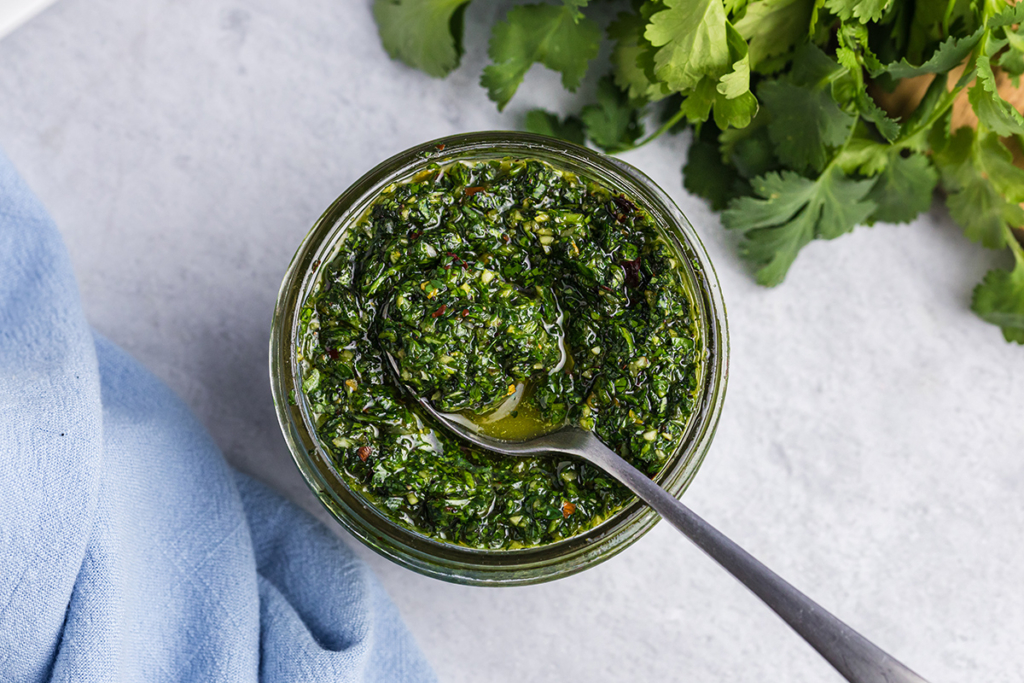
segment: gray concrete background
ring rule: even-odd
[[[447,80],[434,80],[389,60],[380,47],[367,0],[150,0],[63,0],[0,42],[0,143],[48,207],[65,235],[91,322],[171,385],[204,421],[231,462],[323,517],[289,459],[272,410],[266,367],[267,330],[278,285],[294,249],[316,217],[342,190],[381,159],[421,141],[461,131],[516,127],[525,111],[541,101],[567,102],[554,75],[537,66],[505,114],[499,114],[477,83],[486,48],[482,30],[505,6],[480,0],[471,7],[465,64]],[[967,309],[971,290],[988,268],[1008,262],[966,241],[940,205],[908,227],[882,225],[804,250],[783,287],[768,291],[753,285],[714,213],[682,189],[680,172],[688,137],[663,140],[626,157],[661,183],[697,227],[719,271],[732,329],[731,381],[718,437],[686,501],[773,568],[936,683],[1024,680],[1024,439],[1024,348],[1007,344]],[[626,553],[583,574],[546,585],[511,589],[466,588],[426,579],[359,549],[381,577],[443,680],[455,683],[545,681],[822,682],[839,678],[757,601],[668,527],[661,524]]]

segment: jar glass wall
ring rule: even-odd
[[[677,253],[699,325],[704,354],[698,399],[681,442],[655,480],[674,495],[680,496],[693,478],[711,444],[724,399],[728,364],[728,337],[725,310],[716,276],[696,232],[670,198],[649,177],[622,161],[559,140],[522,133],[488,132],[452,136],[411,148],[378,165],[345,191],[325,212],[303,240],[286,273],[275,309],[270,342],[270,373],[275,406],[288,447],[307,484],[331,514],[344,528],[377,552],[415,571],[448,581],[481,585],[512,585],[542,582],[581,571],[622,551],[650,529],[658,519],[654,512],[635,499],[596,527],[576,536],[541,546],[508,550],[476,549],[435,540],[395,522],[350,488],[319,441],[301,387],[301,368],[297,357],[300,309],[315,286],[322,266],[330,262],[347,230],[356,223],[379,194],[388,186],[408,179],[429,165],[462,161],[473,162],[506,157],[539,159],[555,167],[593,180],[632,199],[650,214],[664,238]]]

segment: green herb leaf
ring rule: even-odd
[[[890,145],[860,136],[855,132],[854,136],[849,140],[835,159],[835,163],[847,173],[851,174],[857,172],[865,176],[874,176],[884,171],[890,160]],[[857,128],[863,128],[864,124],[860,123]]]
[[[726,31],[726,15],[722,0],[663,0],[665,9],[653,14],[644,34],[647,40],[658,49],[654,59],[655,75],[672,90],[680,92],[694,89],[706,75],[716,78],[729,71],[732,63]]]
[[[704,77],[695,90],[685,93],[686,96],[681,106],[681,110],[687,120],[693,123],[700,123],[707,120],[713,109],[715,125],[724,130],[730,127],[744,128],[757,113],[759,107],[757,99],[748,91],[734,99],[729,99],[719,91],[712,78]]]
[[[913,65],[904,57],[898,62],[891,63],[881,68],[871,69],[871,75],[876,78],[883,72],[896,79],[908,78],[925,74],[939,74],[947,72],[960,64],[970,53],[980,40],[984,32],[984,28],[980,28],[974,32],[964,37],[951,36],[941,43],[928,60],[919,65]]]
[[[938,173],[925,155],[913,154],[904,158],[897,153],[879,175],[867,198],[876,204],[876,208],[869,218],[869,222],[903,223],[912,221],[917,215],[930,207],[934,190],[938,180]]]
[[[862,118],[873,123],[886,140],[892,142],[899,137],[901,129],[899,123],[891,118],[878,106],[867,92],[863,78],[862,61],[875,63],[877,60],[867,47],[867,31],[863,25],[855,24],[853,26],[843,25],[843,29],[838,34],[840,45],[837,49],[836,54],[839,64],[847,70],[844,78],[833,81],[833,98],[842,103],[852,102]]]
[[[373,11],[384,48],[393,59],[399,59],[411,67],[417,68],[434,77],[443,77],[458,66],[462,51],[463,15],[469,0],[374,0]]]
[[[766,125],[767,117],[759,114],[746,128],[723,130],[719,137],[722,156],[733,166],[741,177],[748,180],[782,168],[774,154],[774,147],[768,134]]]
[[[616,41],[611,56],[613,71],[616,85],[628,92],[630,99],[636,101],[657,101],[672,93],[664,83],[649,78],[646,70],[640,66],[639,62],[642,57],[648,59],[653,65],[653,55],[654,49],[644,37],[645,20],[640,14],[623,12],[609,26],[607,31],[609,38]]]
[[[736,29],[749,44],[750,63],[755,69],[768,58],[789,53],[807,33],[814,0],[756,0],[748,5],[744,14],[735,24]]]
[[[725,227],[746,232],[740,248],[741,255],[755,267],[757,280],[761,285],[774,286],[782,282],[800,250],[815,238],[832,239],[851,230],[858,224],[866,221],[875,209],[875,204],[866,197],[875,181],[850,179],[837,167],[833,166],[814,181],[791,171],[767,174],[752,181],[753,191],[760,198],[744,197],[732,201],[722,217]]]
[[[974,290],[972,301],[972,309],[983,319],[1002,328],[1004,339],[1024,345],[1024,258],[1017,257],[1015,268],[1011,271],[997,270],[989,271],[983,280]]]
[[[527,113],[524,124],[525,129],[529,132],[562,139],[580,145],[585,145],[585,137],[583,123],[578,117],[570,116],[560,120],[557,115],[542,109],[534,109]]]
[[[643,134],[643,127],[638,116],[639,111],[630,105],[628,94],[617,88],[611,76],[606,76],[599,81],[597,93],[598,104],[585,106],[581,113],[581,118],[585,127],[587,136],[598,146],[611,153],[631,148]]]
[[[489,46],[489,55],[493,63],[484,69],[480,84],[488,89],[488,95],[502,111],[514,94],[526,73],[535,62],[562,73],[562,84],[568,90],[575,91],[586,72],[589,61],[597,55],[602,32],[595,22],[584,17],[577,20],[575,8],[542,4],[534,4],[516,7],[510,10],[505,20],[494,25]]]
[[[758,90],[758,94],[769,117],[768,132],[775,146],[776,155],[785,164],[795,170],[813,169],[820,171],[829,160],[831,149],[844,144],[857,117],[843,111],[834,100],[829,85],[833,77],[843,69],[813,45],[807,45],[798,52],[793,70],[788,78],[763,81]]]
[[[750,88],[750,65],[748,45],[742,36],[730,23],[726,27],[728,45],[732,62],[731,70],[720,77],[716,90],[727,99],[736,99],[749,92]]]
[[[1001,68],[1010,75],[1014,77],[1018,77],[1024,73],[1024,25],[1016,31],[1007,31],[1006,36],[1009,49],[1004,52],[1000,57],[998,63]]]
[[[859,90],[854,100],[857,109],[862,118],[875,124],[880,134],[889,142],[893,142],[900,136],[901,128],[900,123],[889,117],[864,90]]]
[[[572,12],[574,20],[578,21],[584,18],[584,16],[581,10],[584,7],[588,5],[589,0],[563,0],[564,6]]]
[[[892,5],[895,0],[824,0],[824,6],[830,10],[839,17],[844,20],[856,19],[863,23],[878,21]]]
[[[730,127],[741,128],[746,127],[758,111],[759,107],[758,101],[752,93],[748,91],[734,99],[728,99],[720,94],[716,96],[713,109],[715,124],[722,130]]]
[[[963,227],[968,238],[990,248],[998,249],[1006,246],[1011,227],[1024,225],[1024,212],[1018,204],[1024,200],[1024,170],[1012,165],[1012,155],[993,132],[979,138],[975,130],[966,127],[958,130],[932,157],[942,174],[943,184],[947,192],[947,204],[954,219]]]
[[[695,137],[688,150],[687,161],[683,169],[684,179],[684,187],[689,191],[709,201],[714,210],[723,210],[733,198],[750,191],[734,167],[724,162],[717,140],[718,128],[706,124]]]
[[[973,109],[981,123],[987,128],[1002,137],[1008,137],[1012,135],[1024,135],[1024,117],[998,94],[995,75],[992,70],[988,57],[981,56],[977,61],[977,81],[970,89],[968,96]]]
[[[757,100],[749,90],[750,74],[748,49],[745,41],[733,25],[726,23],[727,42],[732,62],[731,70],[720,77],[704,76],[693,90],[684,93],[685,97],[680,109],[690,123],[705,122],[713,109],[715,123],[718,128],[724,130],[731,127],[740,128],[746,127],[757,113],[759,106]]]

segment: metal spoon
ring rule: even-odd
[[[611,450],[592,432],[577,427],[565,427],[533,439],[519,442],[498,440],[478,433],[434,408],[428,400],[419,396],[401,380],[401,373],[396,359],[385,351],[384,356],[396,379],[440,425],[459,438],[484,450],[509,456],[574,456],[595,465],[627,487],[760,598],[813,647],[850,683],[928,683],[924,679],[845,624],[780,577]]]

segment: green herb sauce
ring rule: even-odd
[[[506,159],[428,167],[409,182],[388,186],[344,237],[301,310],[300,351],[305,395],[321,442],[352,488],[397,522],[438,540],[479,548],[500,549],[539,545],[574,536],[605,520],[633,498],[626,489],[587,463],[553,458],[504,458],[469,448],[432,426],[387,373],[380,356],[385,348],[399,360],[404,382],[444,411],[461,413],[492,436],[521,439],[570,423],[594,430],[603,441],[645,472],[655,475],[676,451],[695,406],[704,353],[676,254],[659,235],[651,217],[628,199],[598,184],[535,160]]]

